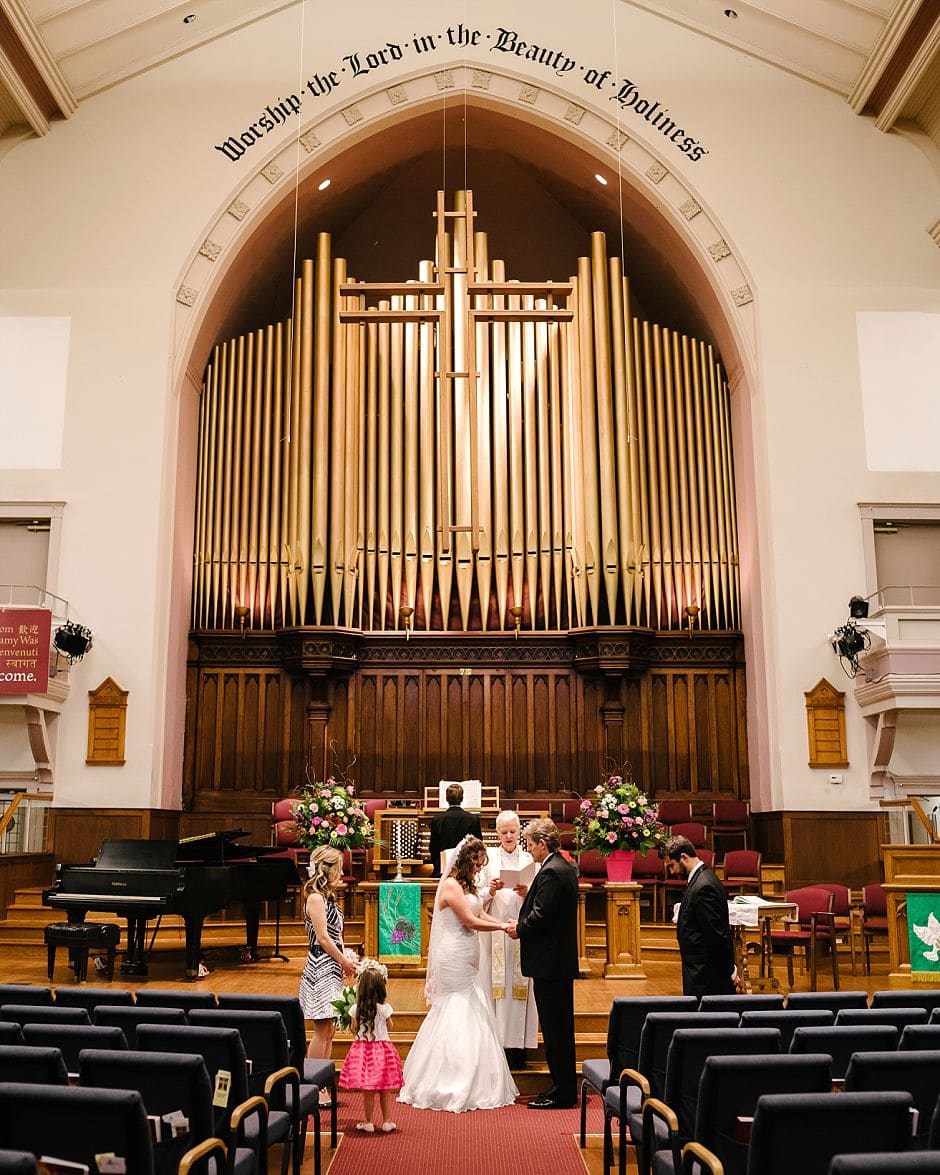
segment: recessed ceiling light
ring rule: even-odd
[[[188,24],[193,23],[196,19],[196,13],[190,13],[183,17],[183,23]]]
[[[605,177],[598,173],[595,173],[595,178],[598,183],[607,187],[608,181]]]
[[[324,179],[318,186],[318,190],[322,191],[329,187],[331,183],[331,179]]]
[[[731,8],[728,8],[724,10],[724,16],[729,19],[738,19],[738,12]]]

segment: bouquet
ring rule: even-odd
[[[357,988],[351,984],[343,987],[339,996],[330,1002],[335,1014],[333,1018],[338,1028],[342,1031],[348,1031],[351,1026],[350,1009],[356,1003],[357,995]]]
[[[667,829],[658,821],[655,808],[629,775],[625,780],[621,774],[610,774],[605,781],[594,789],[594,793],[581,802],[580,810],[574,822],[576,846],[578,850],[593,849],[605,856],[616,850],[634,851],[644,855],[659,849],[666,839]]]
[[[373,839],[373,825],[355,794],[353,783],[331,777],[324,781],[313,780],[302,790],[293,806],[293,817],[299,842],[310,850],[326,845],[345,851],[370,845]]]

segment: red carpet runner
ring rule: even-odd
[[[585,1166],[578,1147],[579,1110],[530,1111],[524,1105],[458,1114],[416,1109],[398,1103],[395,1108],[396,1133],[367,1135],[356,1132],[354,1124],[362,1119],[362,1095],[340,1093],[339,1127],[344,1134],[328,1175],[502,1175],[585,1175]],[[600,1134],[604,1126],[600,1098],[593,1096],[588,1103],[588,1133]]]

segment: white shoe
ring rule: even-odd
[[[389,1133],[394,1132],[397,1128],[396,1123],[390,1121],[382,1123],[381,1130],[384,1133]]]
[[[356,1124],[356,1129],[361,1132],[370,1134],[375,1132],[375,1128],[374,1123],[370,1122],[361,1122]]]

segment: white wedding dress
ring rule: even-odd
[[[518,1093],[498,1037],[492,1004],[479,979],[479,937],[476,931],[465,929],[450,906],[435,911],[429,966],[429,999],[432,1004],[404,1063],[404,1084],[398,1100],[419,1108],[442,1110],[456,1113],[476,1109],[492,1109],[512,1104]],[[479,914],[483,904],[477,895],[468,895],[474,914]]]

